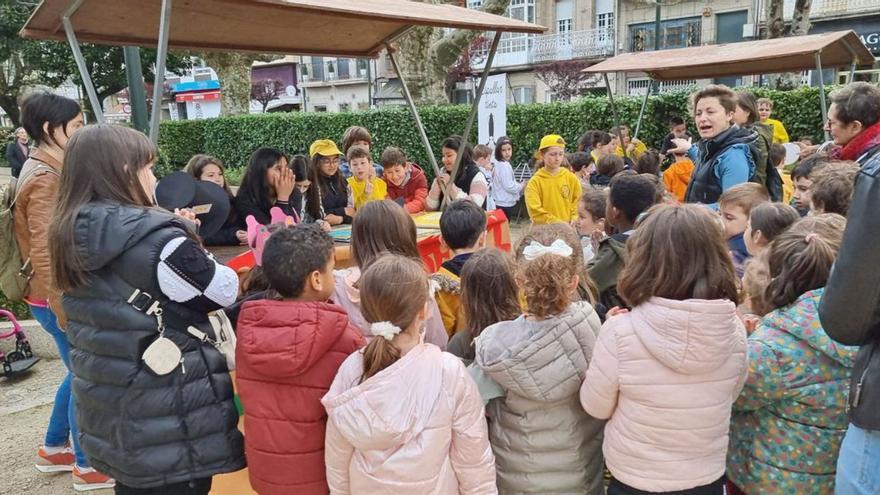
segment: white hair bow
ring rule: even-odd
[[[566,257],[572,256],[573,250],[565,241],[558,239],[549,246],[546,246],[534,240],[523,250],[523,255],[526,260],[531,261],[544,254],[551,254]]]
[[[399,334],[403,330],[387,321],[383,321],[381,322],[372,323],[370,329],[373,335],[377,337],[383,337],[388,341],[392,341],[395,335]]]

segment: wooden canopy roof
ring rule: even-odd
[[[701,79],[750,74],[764,74],[812,69],[816,67],[815,55],[820,52],[822,65],[827,68],[846,66],[855,61],[860,65],[874,62],[874,58],[853,30],[802,36],[703,46],[657,51],[621,54],[589,67],[583,71],[594,73],[644,72],[654,79],[659,80]]]
[[[173,0],[170,25],[169,48],[356,57],[375,57],[386,41],[391,41],[413,26],[418,25],[489,31],[540,33],[547,29],[541,26],[483,12],[445,4],[438,5],[407,0]],[[61,17],[72,4],[80,3],[70,19],[79,41],[98,44],[157,46],[162,0],[43,0],[20,32],[25,38],[65,40]]]

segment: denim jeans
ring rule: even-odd
[[[79,445],[74,412],[74,402],[71,395],[72,374],[70,370],[70,349],[66,334],[58,325],[57,319],[53,312],[47,307],[29,305],[32,315],[40,324],[54,339],[60,356],[68,371],[57,390],[44,444],[50,447],[64,446],[71,437],[77,465],[81,467],[90,467],[87,460]]]
[[[835,495],[874,495],[880,492],[880,431],[862,429],[850,423],[841,446],[837,466]]]

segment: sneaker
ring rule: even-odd
[[[87,491],[113,488],[115,485],[115,480],[91,468],[84,468],[74,465],[72,473],[73,479],[73,486],[75,491]]]
[[[75,461],[75,457],[72,449],[68,446],[60,448],[49,448],[53,453],[48,453],[47,448],[44,446],[39,449],[37,459],[35,465],[36,469],[44,473],[67,472],[73,471]]]

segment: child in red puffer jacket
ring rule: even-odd
[[[262,260],[270,287],[280,296],[280,300],[254,300],[244,304],[238,319],[236,356],[237,370],[236,382],[245,412],[245,440],[251,486],[262,495],[297,493],[303,495],[328,493],[324,459],[324,441],[327,415],[320,399],[328,390],[342,362],[352,353],[365,344],[362,334],[350,324],[346,312],[340,307],[327,302],[334,289],[333,269],[335,265],[332,239],[315,224],[305,224],[275,232],[265,244]]]

